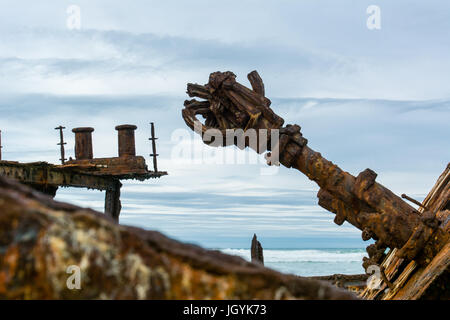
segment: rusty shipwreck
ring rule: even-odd
[[[270,108],[271,101],[265,95],[264,84],[257,71],[248,74],[251,89],[237,82],[236,77],[232,72],[216,72],[211,74],[207,85],[187,84],[187,94],[202,100],[193,99],[185,101],[182,115],[187,125],[202,136],[203,142],[216,147],[220,146],[235,145],[240,148],[249,147],[259,153],[267,152],[266,158],[269,165],[281,165],[291,168],[297,169],[319,185],[318,199],[319,205],[335,214],[335,223],[341,225],[346,221],[361,230],[363,240],[375,239],[375,243],[367,247],[368,258],[364,259],[363,265],[366,269],[379,272],[379,283],[363,290],[361,297],[367,299],[450,299],[449,275],[450,251],[450,163],[446,168],[424,201],[416,209],[385,187],[376,182],[377,174],[369,168],[355,176],[344,171],[308,146],[308,141],[303,136],[298,125],[284,125],[284,120]],[[196,116],[200,115],[205,119],[203,124]]]

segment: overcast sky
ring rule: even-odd
[[[248,247],[253,233],[257,233],[264,247],[364,247],[358,230],[346,224],[340,227],[333,224],[334,215],[318,207],[316,196],[318,188],[299,172],[283,168],[273,175],[263,175],[264,164],[219,164],[209,161],[216,149],[205,147],[187,129],[181,117],[187,82],[206,83],[210,72],[231,70],[236,73],[240,82],[246,84],[246,73],[256,69],[263,78],[273,109],[289,123],[299,123],[311,147],[354,175],[368,167],[379,173],[378,180],[398,194],[405,193],[422,200],[449,161],[450,79],[450,1],[302,1],[298,0],[182,1],[0,1],[0,128],[3,133],[3,158],[8,160],[57,162],[59,157],[57,145],[58,133],[52,128],[61,124],[67,127],[93,126],[94,156],[117,156],[116,124],[136,123],[137,152],[149,159],[149,121],[155,122],[158,137],[159,169],[169,171],[169,176],[146,182],[126,182],[123,186],[121,223],[155,229],[178,239],[196,242],[209,247]],[[103,210],[104,193],[79,189],[58,190],[57,199]],[[366,25],[368,5],[379,5],[381,12],[381,30],[369,30]],[[78,5],[81,15],[81,29],[68,29],[69,5]],[[176,151],[187,146],[204,153],[200,164]],[[73,156],[73,134],[66,129],[67,154]],[[179,142],[181,136],[191,136],[189,142]],[[230,146],[225,153],[234,155],[234,149]]]

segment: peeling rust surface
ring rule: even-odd
[[[236,257],[174,241],[156,232],[118,225],[111,219],[97,212],[54,201],[49,197],[34,190],[4,177],[0,177],[0,299],[355,299],[355,295],[333,287],[323,282],[279,273]],[[69,290],[66,285],[69,274],[65,272],[70,265],[79,266],[81,271],[81,290]]]

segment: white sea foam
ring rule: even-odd
[[[309,276],[314,275],[325,275],[339,273],[345,274],[364,273],[362,266],[362,258],[367,255],[363,249],[264,249],[264,262],[267,267],[283,272],[292,273],[299,275]],[[227,254],[239,256],[250,261],[250,249],[235,249],[229,248],[220,250]]]
[[[266,262],[360,262],[365,254],[364,250],[354,249],[331,249],[327,250],[313,249],[298,249],[288,250],[266,249],[264,252],[264,258]],[[223,249],[222,252],[232,255],[238,255],[250,261],[250,249]]]

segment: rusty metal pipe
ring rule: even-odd
[[[75,133],[75,156],[77,160],[88,159],[93,159],[92,133],[94,130],[94,128],[88,127],[78,127],[71,130]]]
[[[125,124],[123,125],[119,125],[114,128],[118,131],[118,149],[119,157],[136,156],[135,143],[135,131],[138,127],[134,125]]]
[[[392,247],[402,247],[409,239],[414,229],[420,222],[420,216],[416,210],[391,191],[380,184],[374,181],[375,177],[370,181],[372,177],[367,177],[371,171],[365,170],[357,178],[342,170],[336,165],[322,157],[320,153],[316,152],[307,146],[304,146],[294,164],[293,167],[305,174],[310,179],[314,181],[322,188],[340,200],[354,207],[356,216],[354,217],[347,217],[347,220],[356,219],[360,225],[360,229],[368,228],[373,231],[382,242]],[[369,206],[360,211],[369,210],[364,214],[358,215],[359,210],[364,208],[357,208],[360,200]],[[394,232],[390,229],[394,226],[397,226]],[[286,148],[294,148],[295,146],[288,145]]]

